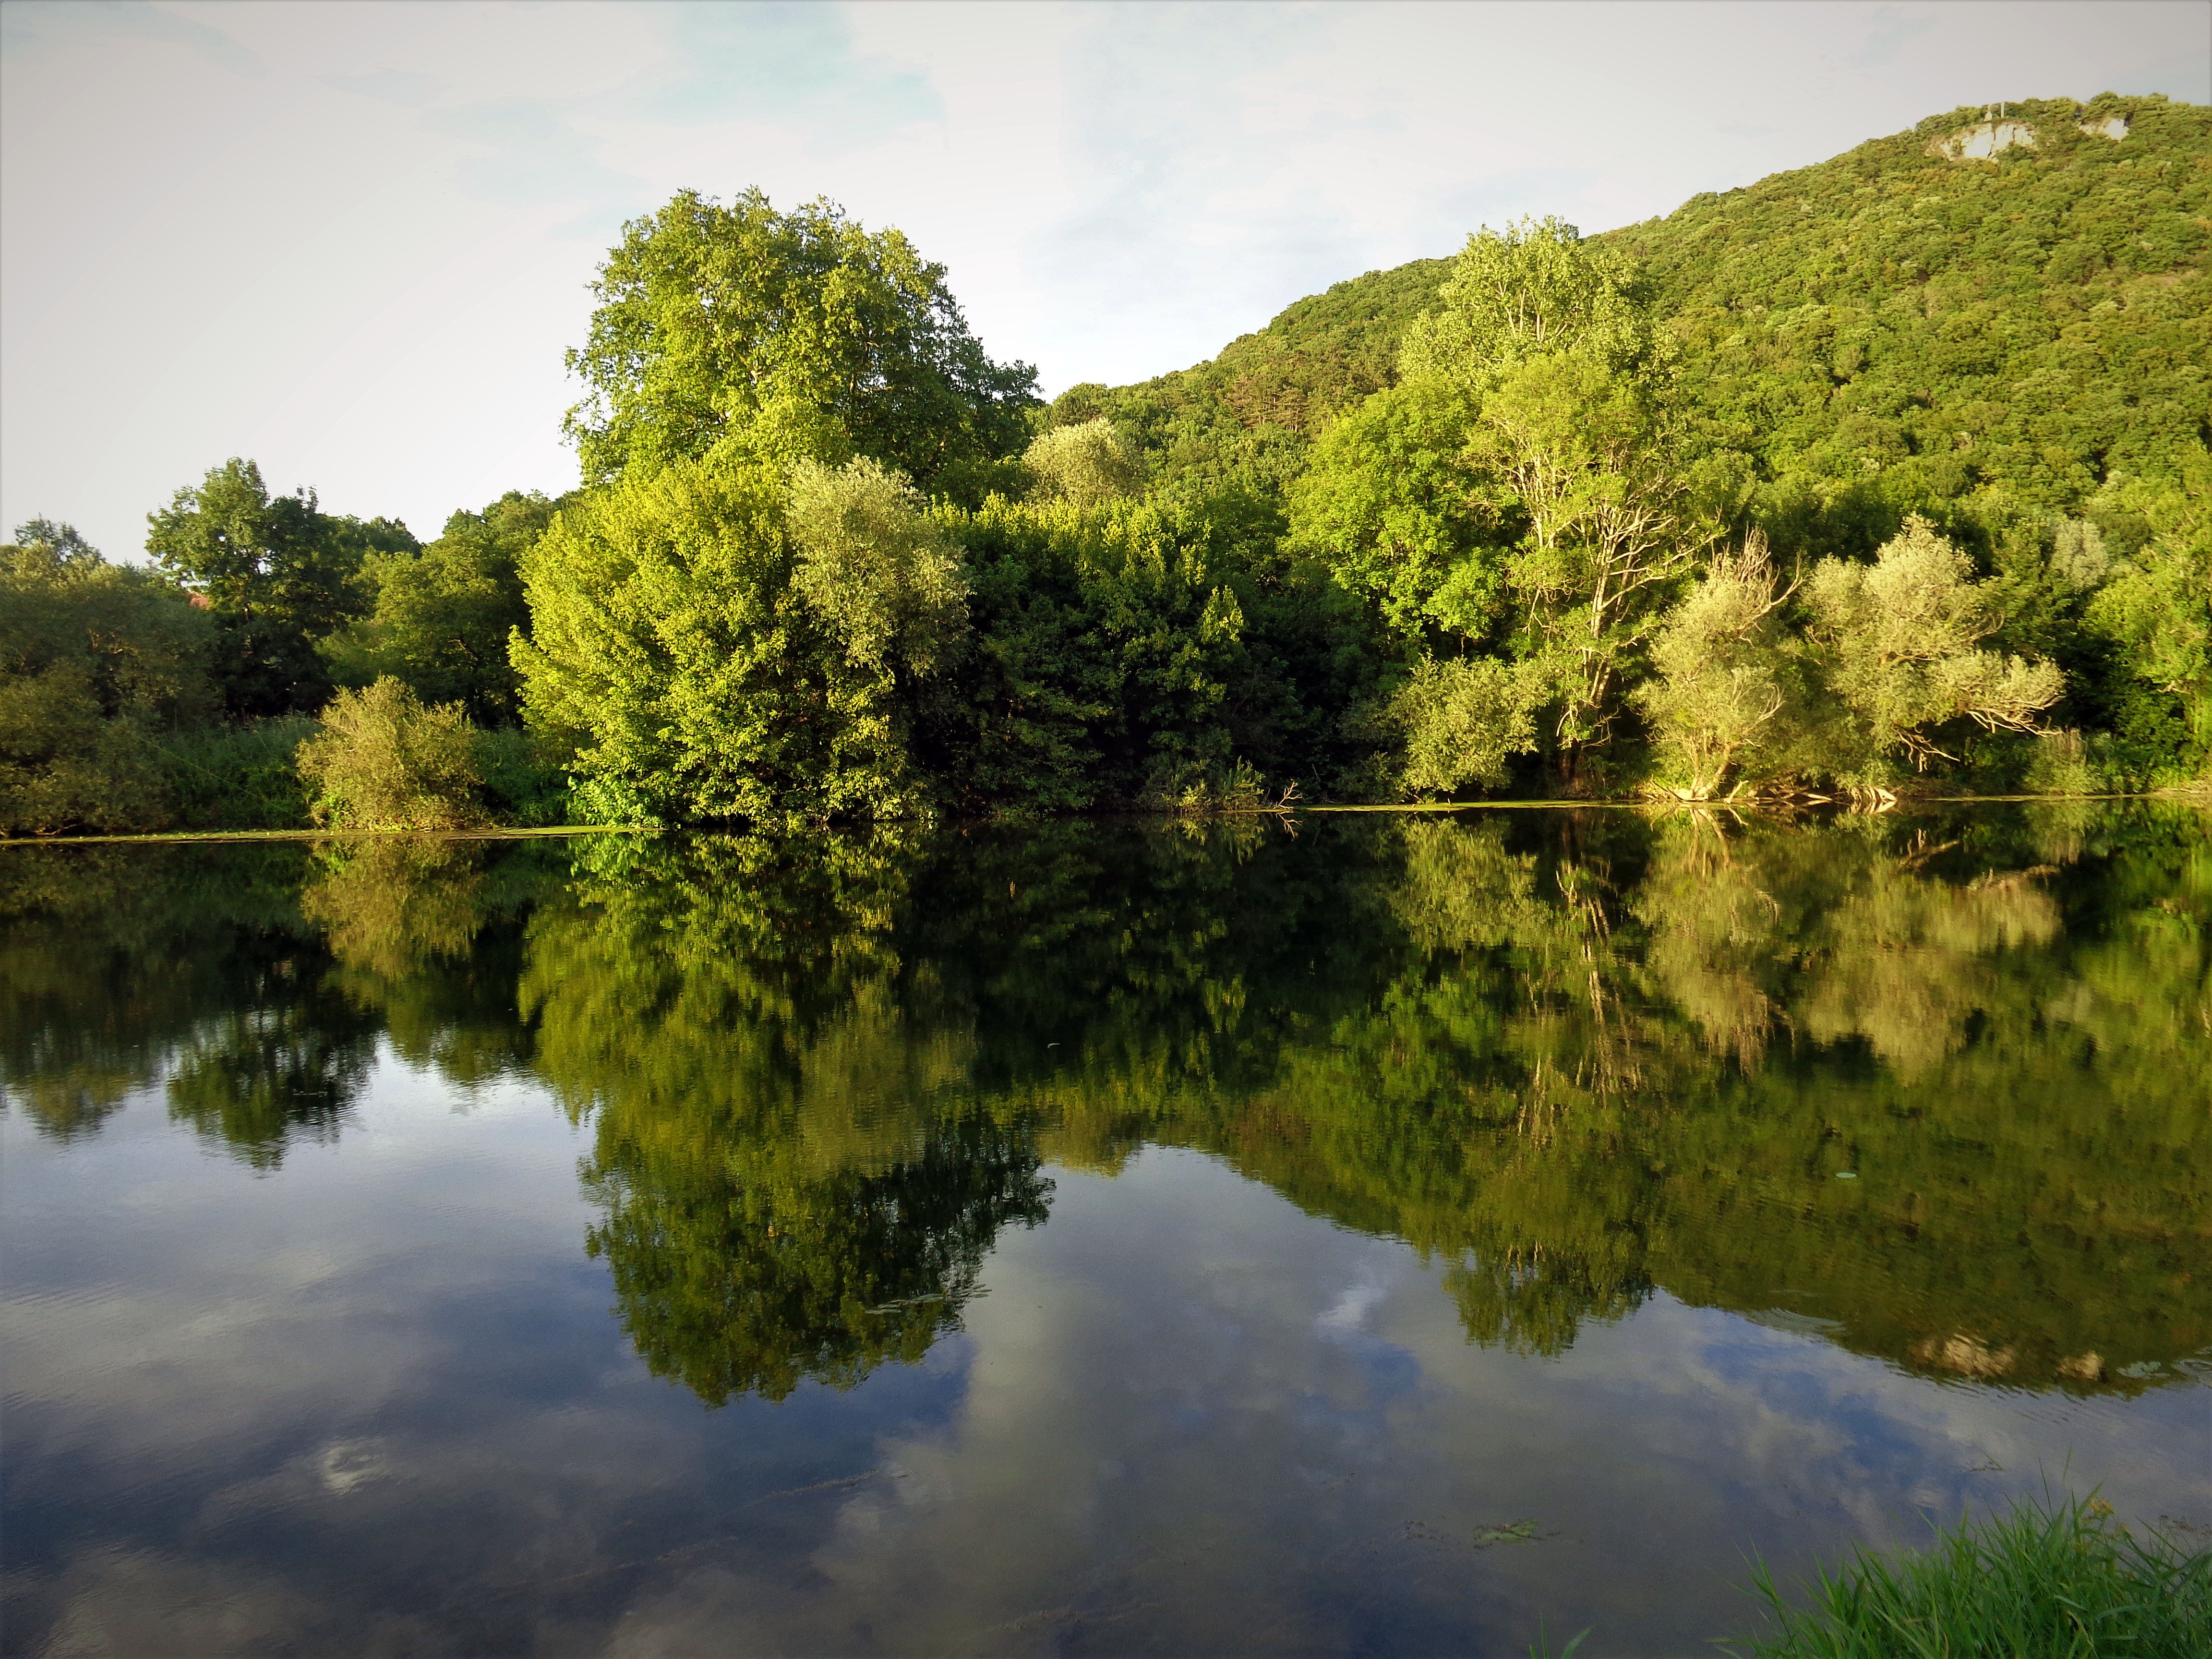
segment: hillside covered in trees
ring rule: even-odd
[[[586,482],[562,501],[512,493],[422,544],[401,525],[333,517],[234,459],[149,517],[155,574],[109,565],[60,524],[25,526],[0,560],[0,823],[10,832],[317,823],[449,827],[495,821],[757,822],[1532,795],[1748,799],[1930,790],[2081,792],[2201,784],[2212,752],[2212,110],[2112,95],[1954,111],[1834,159],[1595,237],[1551,219],[1477,233],[1460,253],[1338,283],[1194,368],[1133,386],[1078,386],[1046,404],[1027,366],[994,361],[969,328],[940,265],[823,202],[782,212],[756,191],[724,204],[688,191],[629,228],[602,267],[590,333],[568,358],[583,394],[567,422]]]

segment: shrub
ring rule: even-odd
[[[1706,576],[1669,614],[1656,633],[1652,653],[1656,676],[1635,694],[1650,720],[1657,749],[1685,781],[1674,793],[1693,799],[1711,799],[1735,774],[1756,781],[1778,769],[1780,749],[1775,740],[1786,735],[1792,689],[1790,666],[1781,648],[1776,612],[1789,595],[1779,593],[1763,534],[1754,530],[1739,550],[1723,550],[1714,556]]]
[[[477,734],[459,703],[427,706],[403,683],[386,676],[362,690],[340,690],[323,715],[318,730],[298,747],[299,774],[313,792],[312,811],[317,823],[350,828],[452,830],[478,826],[488,821],[479,798],[483,787]]]
[[[1900,752],[1923,770],[1932,758],[1954,758],[1936,747],[1932,732],[1948,722],[1969,719],[1986,731],[2034,732],[2037,716],[2055,704],[2065,690],[2062,672],[2050,661],[2006,655],[1978,648],[2003,620],[1990,584],[1973,582],[1971,561],[1916,514],[1869,566],[1838,559],[1823,560],[1812,574],[1808,592],[1814,639],[1823,651],[1831,689],[1858,726],[1863,758],[1836,757],[1838,773],[1864,769]]]
[[[793,474],[788,512],[791,534],[799,550],[793,579],[798,591],[857,665],[902,671],[919,679],[937,669],[967,631],[969,587],[961,564],[961,552],[903,477],[865,457],[833,470],[810,460],[799,463]]]
[[[567,753],[558,743],[526,728],[501,727],[479,734],[478,759],[490,806],[502,822],[521,826],[541,827],[567,823],[573,817],[569,781],[563,766]]]

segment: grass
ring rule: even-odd
[[[1822,1571],[1810,1609],[1792,1609],[1762,1564],[1752,1587],[1778,1626],[1779,1634],[1735,1644],[1745,1659],[2200,1659],[2212,1652],[2212,1553],[2185,1551],[2160,1534],[2138,1538],[2095,1497],[2051,1502],[2026,1501],[1983,1525],[1946,1530],[1928,1550],[1892,1559],[1860,1551],[1833,1577]]]

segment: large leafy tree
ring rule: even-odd
[[[767,453],[839,462],[855,453],[892,466],[927,489],[968,466],[1017,453],[1029,435],[1024,411],[1035,402],[1035,372],[1024,363],[994,363],[970,331],[939,265],[925,260],[899,230],[868,231],[825,200],[781,213],[756,189],[726,205],[687,190],[658,212],[632,222],[601,269],[588,339],[567,359],[586,392],[567,419],[588,483],[703,454],[726,436],[741,433]]]
[[[784,482],[775,467],[724,453],[626,475],[564,510],[522,562],[533,632],[511,642],[531,723],[573,743],[584,810],[616,821],[748,818],[780,821],[900,811],[915,787],[878,662],[855,659],[798,586]]]
[[[1555,218],[1470,236],[1432,310],[1410,329],[1401,358],[1401,381],[1339,421],[1317,444],[1314,466],[1293,493],[1293,536],[1329,562],[1345,586],[1377,599],[1390,626],[1414,645],[1509,647],[1539,665],[1521,684],[1553,706],[1552,737],[1571,770],[1583,751],[1607,741],[1647,634],[1711,534],[1679,453],[1669,355],[1628,264]]]
[[[169,506],[149,514],[147,548],[161,566],[200,596],[219,624],[215,669],[229,714],[242,718],[313,709],[327,698],[332,684],[315,644],[362,612],[366,599],[359,576],[364,556],[415,545],[404,526],[385,520],[362,520],[324,514],[312,489],[272,496],[255,461],[236,458],[209,471],[201,484],[179,489]]]

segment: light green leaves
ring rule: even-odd
[[[1966,557],[1916,514],[1881,551],[1874,566],[1825,559],[1812,574],[1808,589],[1814,639],[1821,647],[1828,685],[1856,721],[1869,760],[1904,752],[1920,768],[1942,754],[1931,734],[1943,722],[1966,717],[1988,729],[2035,730],[2034,717],[2063,694],[2064,678],[2055,664],[1976,649],[2001,621]],[[1848,770],[1849,757],[1837,756],[1838,770]]]
[[[796,587],[856,666],[887,669],[924,678],[938,670],[966,635],[969,586],[958,550],[940,522],[928,516],[920,496],[903,478],[865,457],[835,470],[811,461],[799,463],[791,476],[789,516],[793,538],[800,552],[795,572]]]
[[[1079,423],[1057,427],[1040,435],[1029,447],[1022,459],[1039,481],[1040,493],[1085,508],[1141,491],[1143,464],[1133,447],[1117,434],[1110,420],[1102,416]]]

